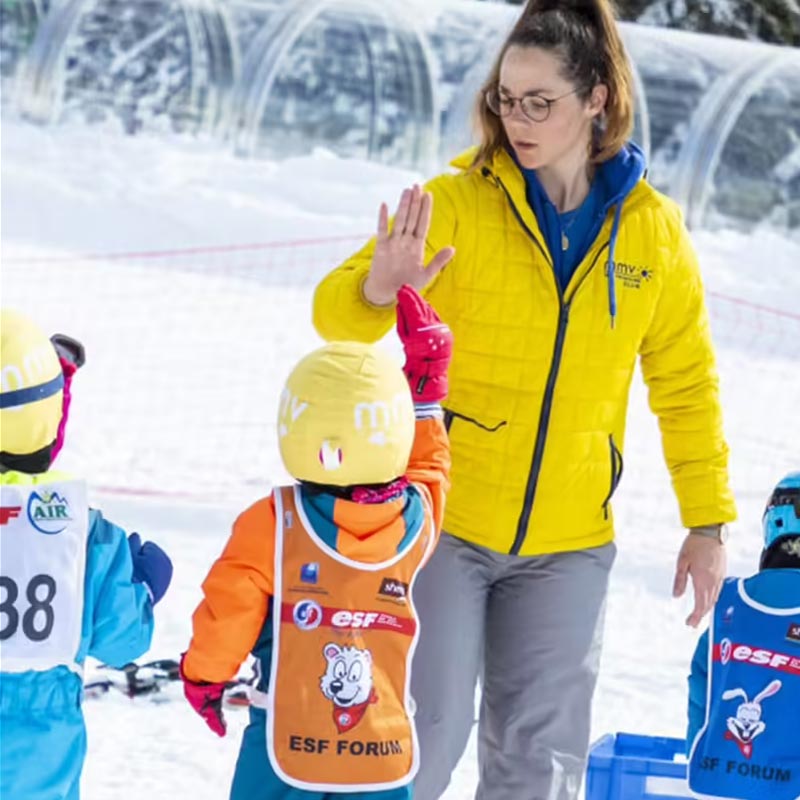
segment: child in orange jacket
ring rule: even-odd
[[[331,796],[378,800],[406,800],[420,759],[408,686],[418,624],[413,604],[413,581],[435,546],[440,531],[450,463],[449,446],[439,403],[447,394],[447,370],[452,350],[452,333],[414,289],[406,285],[398,294],[398,331],[407,356],[403,371],[377,347],[350,342],[331,343],[302,359],[288,378],[279,413],[279,440],[283,461],[298,485],[278,487],[238,516],[228,543],[203,584],[205,597],[193,616],[193,637],[181,667],[187,699],[216,734],[225,736],[222,691],[251,651],[255,657],[259,675],[232,785],[231,800],[322,800]]]

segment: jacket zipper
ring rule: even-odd
[[[577,285],[569,303],[565,303],[563,293],[558,283],[553,265],[535,235],[524,221],[509,192],[501,180],[496,176],[492,176],[506,195],[514,214],[524,230],[542,253],[551,268],[559,302],[559,317],[553,353],[540,414],[531,466],[526,487],[523,507],[520,516],[514,541],[509,552],[513,555],[518,555],[526,535],[541,469],[555,386],[563,351],[571,303],[586,278],[593,270],[601,254],[609,247],[609,242],[604,243],[596,255],[590,267]]]

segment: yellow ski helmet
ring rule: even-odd
[[[278,432],[280,452],[287,471],[296,479],[325,485],[346,486],[386,483],[403,475],[406,471],[414,437],[415,415],[408,383],[400,367],[391,357],[376,346],[353,342],[336,342],[328,344],[304,357],[290,374],[281,396],[278,418]]]
[[[56,438],[62,414],[64,375],[55,349],[49,338],[29,319],[21,313],[8,309],[0,309],[0,451],[16,455],[32,454],[53,443]]]

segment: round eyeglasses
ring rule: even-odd
[[[523,114],[530,120],[536,122],[545,122],[550,115],[552,105],[558,101],[570,95],[574,94],[579,90],[575,89],[560,96],[550,99],[534,94],[528,95],[518,98],[501,91],[497,88],[487,90],[485,98],[488,107],[494,114],[502,118],[508,117],[513,113],[514,107],[518,103]]]

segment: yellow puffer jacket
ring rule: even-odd
[[[728,450],[723,437],[717,378],[699,267],[677,206],[640,179],[622,204],[614,243],[616,318],[611,326],[607,264],[615,213],[610,211],[599,235],[561,295],[540,227],[526,199],[525,180],[509,155],[502,151],[483,171],[469,171],[470,153],[453,162],[462,171],[437,177],[426,186],[434,198],[433,220],[426,244],[427,258],[446,245],[456,246],[455,258],[426,289],[425,295],[454,332],[455,344],[446,409],[452,452],[452,482],[443,528],[453,535],[497,551],[533,555],[599,546],[614,538],[609,503],[621,476],[627,402],[637,354],[649,389],[651,408],[659,418],[665,455],[685,527],[732,521],[736,514],[728,480]],[[319,283],[314,300],[314,325],[325,339],[377,340],[395,324],[394,308],[376,308],[365,301],[360,290],[371,263],[372,241]]]

